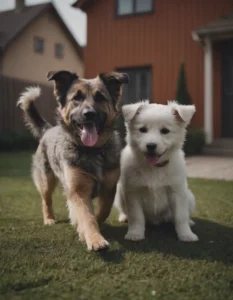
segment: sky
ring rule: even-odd
[[[75,2],[74,0],[25,0],[26,5],[32,5],[50,2],[52,2],[63,19],[69,29],[73,35],[80,45],[81,46],[85,46],[86,44],[86,14],[81,11],[81,10],[74,8],[71,7],[71,4]],[[14,8],[15,6],[15,0],[0,0],[0,11],[9,10]]]

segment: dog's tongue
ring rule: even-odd
[[[82,143],[86,146],[91,147],[95,145],[97,143],[98,139],[98,135],[96,127],[94,124],[85,124],[87,125],[83,125],[82,134],[81,132],[81,137]]]
[[[156,155],[147,155],[146,158],[147,158],[147,162],[152,165],[156,165],[159,159],[160,158]]]

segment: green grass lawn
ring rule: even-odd
[[[175,299],[196,299],[200,300],[233,299],[233,182],[201,180],[189,180],[190,186],[197,198],[197,207],[195,217],[196,225],[194,229],[201,241],[191,244],[179,242],[172,226],[162,226],[148,229],[146,240],[139,243],[135,243],[123,240],[127,229],[126,225],[118,225],[114,211],[108,221],[102,228],[103,235],[111,242],[111,247],[107,253],[89,253],[84,245],[80,244],[77,235],[72,227],[68,224],[65,202],[61,189],[56,190],[54,201],[55,212],[59,223],[51,227],[43,226],[40,199],[30,177],[30,153],[13,153],[11,154],[0,154],[0,299],[125,299],[162,299],[166,300]]]

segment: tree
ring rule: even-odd
[[[182,62],[180,66],[179,75],[177,85],[176,96],[176,100],[179,104],[188,105],[192,103],[192,100],[190,95],[188,91],[186,77],[185,64]]]

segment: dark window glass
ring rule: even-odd
[[[141,13],[144,13],[151,12],[153,8],[153,0],[116,0],[117,2],[117,13],[119,16],[130,15]]]
[[[135,10],[137,13],[141,13],[148,12],[152,11],[152,0],[136,0],[136,3]]]
[[[55,43],[55,56],[58,58],[63,58],[64,56],[64,49],[62,44],[57,43],[56,45]]]
[[[118,69],[119,72],[123,72],[128,74],[129,76],[129,84],[125,84],[123,87],[122,99],[124,104],[137,102],[141,100],[147,100],[145,99],[151,100],[151,69],[146,67],[145,67],[140,68]]]
[[[118,13],[119,15],[123,15],[132,14],[133,12],[133,0],[118,0]]]
[[[44,51],[44,39],[38,37],[34,37],[34,51],[38,53],[43,53]]]

